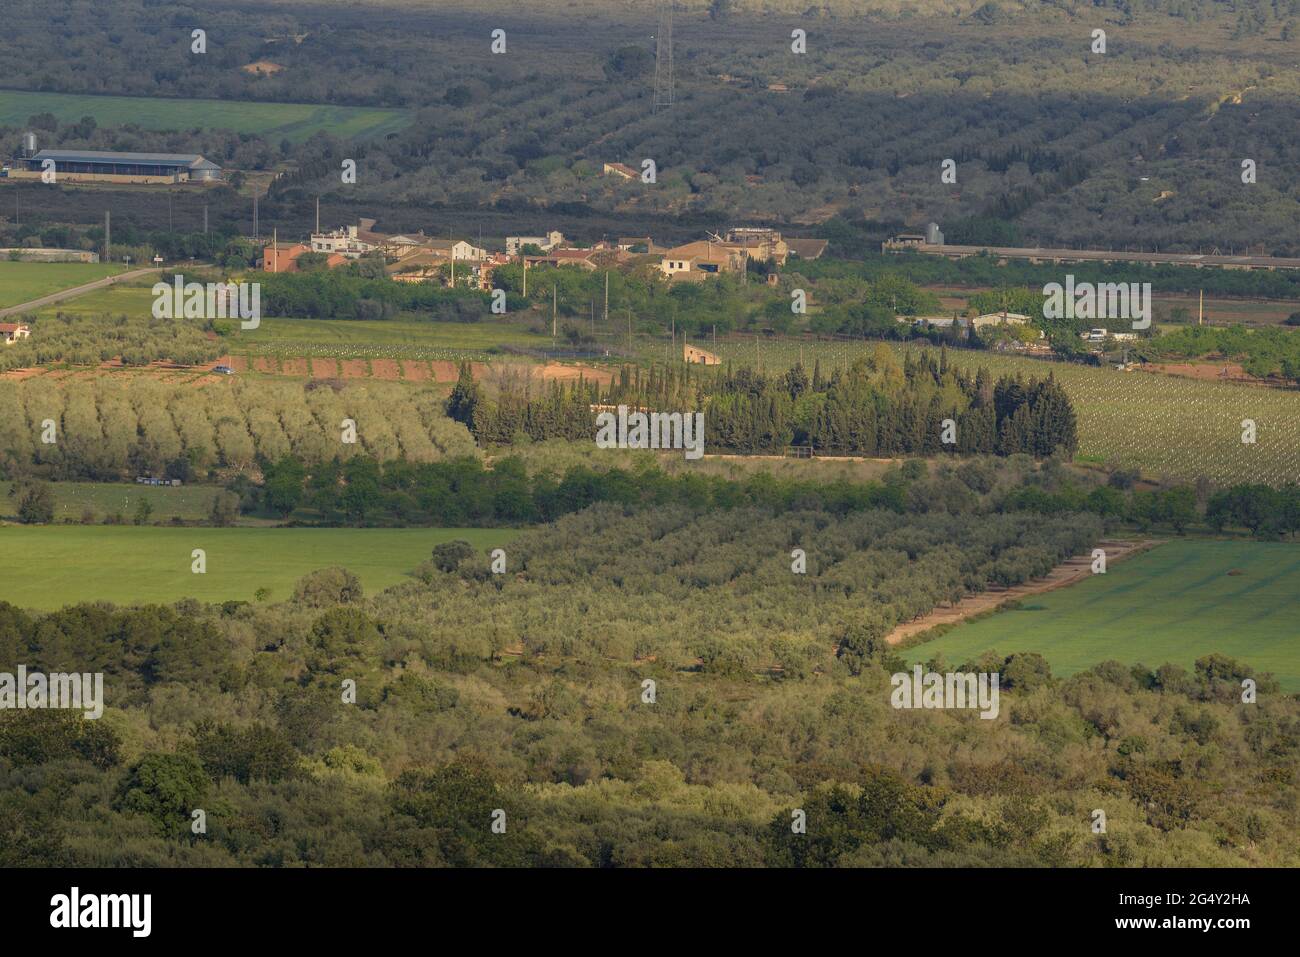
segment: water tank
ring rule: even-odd
[[[937,223],[931,222],[927,224],[925,235],[927,245],[942,245],[945,241]]]
[[[37,143],[35,134],[31,132],[26,132],[22,138],[22,149],[25,157],[31,157],[37,152]]]

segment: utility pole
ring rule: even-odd
[[[174,232],[173,207],[173,193],[169,187],[168,194],[169,218],[169,233]]]
[[[203,208],[203,229],[205,237],[209,234],[208,207],[206,203]]]
[[[253,225],[254,239],[255,243],[260,240],[260,236],[258,216],[258,199],[257,195],[254,195],[253,200]]]
[[[278,273],[278,228],[273,228],[273,239],[272,248],[273,266],[272,273]]]
[[[557,332],[557,306],[558,296],[557,292],[558,286],[558,281],[553,281],[553,299],[552,322],[552,331],[553,345]]]
[[[605,324],[608,325],[609,321],[609,272],[607,268],[605,275],[604,305],[603,318]]]
[[[526,300],[528,295],[527,288],[527,260],[521,253],[521,260],[523,267],[523,296]]]
[[[111,261],[111,228],[110,211],[105,209],[105,228],[104,249],[103,262],[107,263]]]
[[[320,199],[318,195],[316,199],[316,218],[315,216],[316,226],[315,230],[316,234],[320,234]]]

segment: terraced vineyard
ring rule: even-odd
[[[972,368],[983,366],[995,374],[1044,375],[1050,372],[1063,384],[1079,415],[1080,458],[1138,468],[1153,476],[1189,481],[1203,475],[1216,483],[1265,482],[1275,485],[1300,480],[1300,392],[1202,381],[979,352],[949,350],[953,363]],[[809,368],[818,360],[826,373],[874,350],[877,342],[830,342],[764,341],[759,343],[738,341],[719,342],[714,350],[725,360],[748,365],[759,363],[767,371],[788,368],[802,359]],[[1252,420],[1256,426],[1256,443],[1242,443],[1243,420]],[[893,346],[900,352],[919,346]]]

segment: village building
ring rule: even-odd
[[[563,244],[566,239],[560,231],[550,231],[544,236],[506,236],[506,254],[510,256],[520,256],[524,246],[535,246],[545,252]]]
[[[441,257],[445,260],[470,261],[477,261],[487,259],[488,255],[486,249],[474,246],[467,241],[455,239],[429,239],[421,242],[418,247],[418,251],[422,253],[426,252]]]
[[[431,241],[421,232],[410,234],[387,234],[374,231],[376,221],[371,218],[359,218],[357,226],[349,226],[327,232],[313,233],[310,238],[310,248],[311,252],[336,253],[350,259],[356,259],[377,252],[390,256],[397,256],[416,249]]]
[[[728,243],[745,248],[749,257],[757,261],[769,262],[779,266],[784,265],[789,253],[789,248],[779,232],[773,229],[758,227],[738,227],[730,230],[725,238]]]
[[[262,253],[262,269],[267,272],[286,273],[301,271],[297,259],[304,254],[314,252],[307,244],[293,242],[274,242],[265,244]],[[347,258],[338,253],[326,253],[325,267],[332,269],[347,263]]]

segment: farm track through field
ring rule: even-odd
[[[419,382],[434,385],[455,383],[459,374],[458,364],[448,361],[351,358],[347,359],[228,354],[201,365],[183,366],[161,360],[142,366],[126,366],[119,360],[108,360],[96,367],[71,368],[60,366],[15,369],[0,374],[0,379],[19,380],[38,377],[56,381],[102,374],[144,375],[166,379],[191,376],[202,381],[218,365],[228,366],[234,373],[304,379],[327,379],[399,381]],[[606,385],[614,379],[614,372],[609,369],[551,362],[545,365],[525,364],[533,378],[543,381],[573,382],[580,377]],[[470,367],[476,380],[485,380],[493,374],[493,363],[472,362]],[[499,368],[514,367],[515,363],[501,363]]]
[[[1092,555],[1071,557],[1058,565],[1045,577],[1009,588],[992,588],[980,594],[966,596],[954,606],[938,607],[919,619],[899,625],[886,636],[887,643],[893,645],[942,625],[955,624],[1019,599],[1065,587],[1091,577]],[[1108,540],[1097,543],[1105,552],[1107,567],[1161,544],[1159,540],[1128,541]]]
[[[160,272],[162,267],[148,267],[105,277],[91,282],[67,289],[58,291],[36,299],[0,310],[0,318],[34,311],[41,308],[128,280],[139,278],[152,273]]]

